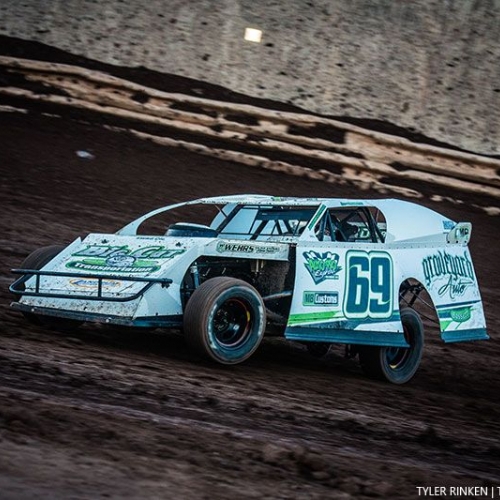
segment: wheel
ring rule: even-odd
[[[42,247],[28,255],[21,265],[21,269],[29,269],[40,270],[63,250],[66,247],[63,245],[52,245],[48,246]],[[79,326],[82,322],[65,318],[61,318],[39,315],[31,313],[23,312],[23,314],[27,320],[35,324],[58,328],[66,328]],[[19,300],[20,296],[16,298]]]
[[[401,310],[401,319],[405,337],[410,346],[407,348],[391,347],[359,346],[359,356],[361,365],[364,372],[371,377],[388,381],[395,384],[403,384],[409,381],[416,373],[420,364],[424,343],[424,328],[420,317],[416,311],[410,308],[405,308]]]
[[[33,269],[38,270],[45,266],[49,262],[66,247],[62,245],[51,245],[49,246],[41,247],[34,251],[25,258],[21,265],[21,269]]]
[[[241,280],[228,277],[217,277],[208,280],[199,286],[188,301],[184,313],[184,334],[188,343],[202,355],[223,364],[235,364],[240,363],[249,358],[258,347],[263,337],[266,323],[265,307],[260,295],[252,286]]]
[[[308,351],[313,357],[320,358],[324,357],[328,352],[330,348],[331,344],[327,343],[319,342],[310,342],[306,344],[306,346]]]

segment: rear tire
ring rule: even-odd
[[[361,366],[366,375],[374,378],[388,381],[395,384],[403,384],[409,381],[415,374],[419,367],[422,355],[424,344],[424,328],[419,314],[414,310],[410,308],[405,308],[401,310],[401,318],[404,334],[407,341],[411,346],[407,348],[393,347],[359,346],[359,357]]]
[[[51,245],[37,249],[27,256],[21,265],[21,269],[27,269],[40,270],[61,252],[66,247],[63,245]],[[23,314],[27,320],[34,324],[61,329],[73,328],[83,324],[79,321],[65,318],[60,318],[35,314],[33,313],[23,312]],[[16,299],[19,300],[20,296]]]
[[[238,364],[249,358],[255,351],[263,338],[266,324],[265,307],[262,298],[255,288],[244,281],[228,277],[217,277],[208,280],[199,286],[188,301],[184,313],[184,332],[187,343],[205,357],[223,364]]]

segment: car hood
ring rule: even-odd
[[[66,248],[42,269],[44,273],[54,273],[54,275],[40,276],[40,292],[51,293],[66,293],[70,295],[95,295],[100,285],[104,296],[115,296],[132,295],[144,287],[145,279],[154,278],[168,278],[171,271],[193,243],[183,239],[168,237],[147,237],[92,234],[82,240],[79,238]],[[26,289],[35,287],[35,277],[26,282]],[[100,284],[96,277],[104,277]]]
[[[161,304],[171,301],[173,305],[167,308],[172,315],[182,312],[180,294],[181,282],[190,266],[200,255],[236,258],[263,258],[271,260],[286,260],[289,248],[287,244],[272,242],[252,242],[215,238],[160,236],[130,236],[102,234],[91,234],[82,240],[78,238],[44,267],[40,278],[32,277],[26,281],[26,290],[37,295],[23,295],[21,303],[35,307],[81,311],[87,313],[121,315],[131,317],[136,315],[141,302],[156,303],[149,309],[157,311],[156,299],[159,295],[152,292],[161,286]]]
[[[77,245],[73,244],[61,254],[57,267],[67,271],[85,274],[115,274],[119,276],[155,276],[159,274],[166,268],[174,264],[186,251],[187,245],[185,239],[181,239],[169,237],[130,237],[124,236],[91,234]]]

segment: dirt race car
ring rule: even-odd
[[[14,273],[21,275],[9,288],[18,298],[11,306],[34,322],[67,327],[88,321],[127,326],[180,328],[188,343],[202,355],[223,364],[238,364],[253,355],[265,333],[284,335],[286,339],[304,343],[313,354],[324,354],[332,343],[345,344],[348,355],[358,357],[366,374],[400,384],[411,379],[419,367],[424,344],[424,327],[420,316],[413,307],[425,289],[438,317],[442,340],[449,342],[488,339],[481,298],[469,250],[471,223],[457,223],[431,210],[415,204],[394,199],[362,200],[275,197],[258,195],[240,195],[200,199],[163,207],[136,219],[114,234],[91,234],[66,246],[49,246],[34,251]],[[168,220],[157,222],[154,230],[142,230],[162,216]],[[197,222],[180,222],[178,212]]]

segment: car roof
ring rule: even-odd
[[[250,194],[243,194],[199,199],[187,203],[225,204],[279,206],[302,206],[307,207],[324,205],[328,208],[340,208],[373,207],[379,209],[385,217],[387,226],[386,243],[410,240],[416,240],[427,241],[431,235],[440,240],[444,239],[444,235],[455,225],[454,221],[424,206],[414,203],[397,199],[356,199],[332,198],[283,197]]]

